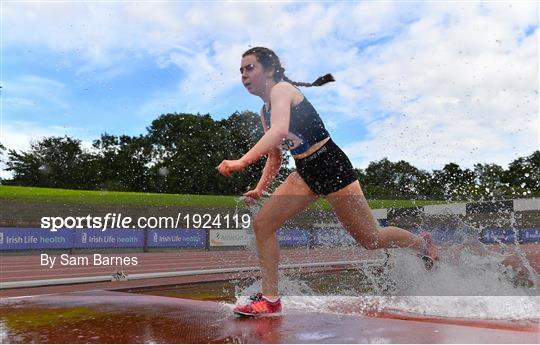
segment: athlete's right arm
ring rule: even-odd
[[[286,83],[279,83],[272,87],[270,98],[272,106],[271,118],[272,117],[270,126],[263,136],[252,148],[239,159],[241,165],[248,166],[259,160],[262,156],[268,155],[270,151],[282,144],[284,139],[287,138],[290,120],[290,112],[294,93],[290,84]]]
[[[244,194],[244,195],[256,198],[260,197],[272,182],[277,175],[281,166],[282,160],[282,150],[276,147],[270,151],[267,156],[267,160],[260,179],[255,189],[248,192]],[[261,108],[260,116],[265,134],[268,130]]]

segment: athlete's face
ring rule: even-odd
[[[271,71],[265,71],[262,65],[256,59],[255,55],[248,55],[243,57],[241,61],[240,71],[243,84],[249,92],[255,95],[262,95],[265,91],[269,83],[268,83],[272,78]]]

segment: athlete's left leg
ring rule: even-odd
[[[276,232],[280,226],[288,220],[303,211],[313,202],[319,198],[317,197],[297,172],[293,172],[287,178],[264,204],[255,218],[253,224],[256,240],[257,252],[261,266],[262,280],[262,293],[266,296],[278,296],[278,278],[279,246]]]

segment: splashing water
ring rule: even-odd
[[[247,197],[243,196],[235,199],[236,204],[234,214],[238,214],[239,205],[244,202],[247,206],[248,210],[252,216],[253,221],[254,217],[259,211],[262,206],[259,200],[255,200]],[[245,229],[246,231],[246,250],[255,253],[256,251],[255,232],[254,234],[253,224],[251,223],[249,227]],[[266,192],[262,192],[264,197],[268,197],[270,194]]]
[[[494,265],[489,258],[465,254],[461,259],[469,263],[466,267],[440,262],[433,271],[426,271],[421,261],[412,254],[405,251],[395,250],[391,263],[384,274],[375,274],[366,269],[362,269],[372,288],[372,292],[360,297],[356,291],[340,288],[339,284],[332,286],[333,291],[322,295],[312,287],[310,282],[300,278],[293,278],[284,274],[280,274],[279,288],[285,312],[320,312],[352,314],[366,314],[385,310],[441,317],[495,320],[540,320],[540,299],[537,288],[516,287],[507,278],[504,266],[491,270]],[[260,281],[256,281],[247,287],[236,287],[237,304],[248,303],[248,295],[260,292]],[[359,286],[365,283],[358,281]]]
[[[318,312],[356,314],[366,314],[385,310],[440,317],[491,320],[540,320],[540,281],[538,273],[533,269],[517,243],[510,245],[500,244],[503,250],[499,252],[490,251],[478,239],[477,232],[482,231],[461,222],[456,230],[461,241],[447,246],[441,251],[441,259],[432,270],[426,271],[424,264],[412,251],[404,249],[387,250],[389,259],[382,269],[374,271],[364,266],[358,266],[356,270],[359,274],[343,274],[343,280],[358,279],[352,283],[357,286],[370,285],[369,293],[362,289],[350,289],[350,284],[328,284],[331,290],[321,294],[308,279],[292,274],[280,274],[279,289],[285,312]],[[258,280],[245,287],[236,286],[237,305],[249,302],[248,296],[261,291],[261,282]],[[501,262],[511,256],[518,258],[526,272],[525,284],[520,274]],[[248,232],[248,249],[255,250],[253,229]],[[249,206],[251,214],[256,214],[260,208],[260,204],[254,203]]]
[[[386,277],[378,278],[391,280],[395,285],[393,295],[438,296],[538,296],[538,286],[527,287],[516,285],[516,272],[501,263],[497,255],[482,255],[466,250],[461,249],[454,252],[447,250],[442,252],[441,259],[432,271],[426,271],[421,261],[412,253],[402,250],[394,250],[392,256],[392,264],[387,268]]]

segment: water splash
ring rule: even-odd
[[[328,313],[354,315],[370,315],[384,311],[388,311],[449,318],[516,321],[525,320],[540,320],[540,296],[414,296],[376,295],[354,296],[348,291],[341,291],[337,290],[328,295],[318,295],[310,286],[309,282],[282,276],[279,287],[285,314],[296,313]],[[260,280],[245,288],[236,289],[237,304],[244,304],[249,302],[248,296],[260,291]]]
[[[517,284],[517,272],[511,268],[502,264],[502,255],[495,253],[488,255],[479,255],[475,252],[462,247],[457,250],[455,245],[453,248],[442,251],[441,259],[432,271],[426,271],[422,263],[415,254],[404,250],[393,250],[391,264],[387,267],[385,276],[374,277],[374,288],[381,284],[376,280],[388,280],[394,282],[393,294],[403,296],[408,295],[427,296],[539,296],[538,286],[521,286]],[[375,293],[380,295],[384,292],[379,290]]]
[[[494,251],[477,239],[485,227],[469,220],[456,216],[434,221],[439,224],[446,222],[448,228],[438,233],[440,241],[445,242],[440,261],[433,270],[428,271],[414,252],[404,249],[387,250],[389,258],[386,265],[375,270],[361,265],[356,268],[357,274],[346,273],[338,283],[327,281],[327,290],[322,294],[309,279],[294,273],[280,274],[279,289],[286,312],[320,312],[354,314],[366,314],[386,310],[423,315],[453,318],[464,318],[494,320],[540,320],[540,279],[517,241],[510,244],[499,243],[500,250]],[[260,281],[255,281],[246,286],[236,286],[237,304],[247,303],[250,295],[261,291]],[[499,212],[494,223],[502,227],[512,227],[516,232],[516,216],[514,212]],[[421,215],[419,228],[431,229],[433,220]],[[254,217],[261,207],[260,203],[253,203],[248,206],[250,212]],[[520,270],[511,267],[504,261],[511,258],[517,260]],[[251,239],[248,249],[255,251],[253,230],[249,229],[248,235]],[[347,283],[347,279],[357,279]]]
[[[370,314],[374,312],[391,311],[441,317],[492,320],[540,320],[540,298],[537,284],[530,286],[521,286],[515,284],[516,272],[500,262],[507,254],[493,253],[484,249],[482,245],[466,243],[449,247],[443,251],[442,259],[432,271],[426,271],[421,260],[411,251],[400,249],[390,250],[388,264],[384,267],[376,270],[363,266],[356,269],[359,274],[344,273],[337,284],[328,284],[329,289],[322,294],[311,281],[294,273],[280,274],[279,289],[286,312],[321,312],[345,314]],[[244,287],[236,286],[237,303],[248,303],[248,295],[260,292],[261,287],[260,279]],[[371,290],[349,288],[348,279],[357,279],[352,282],[353,286],[369,285]]]

